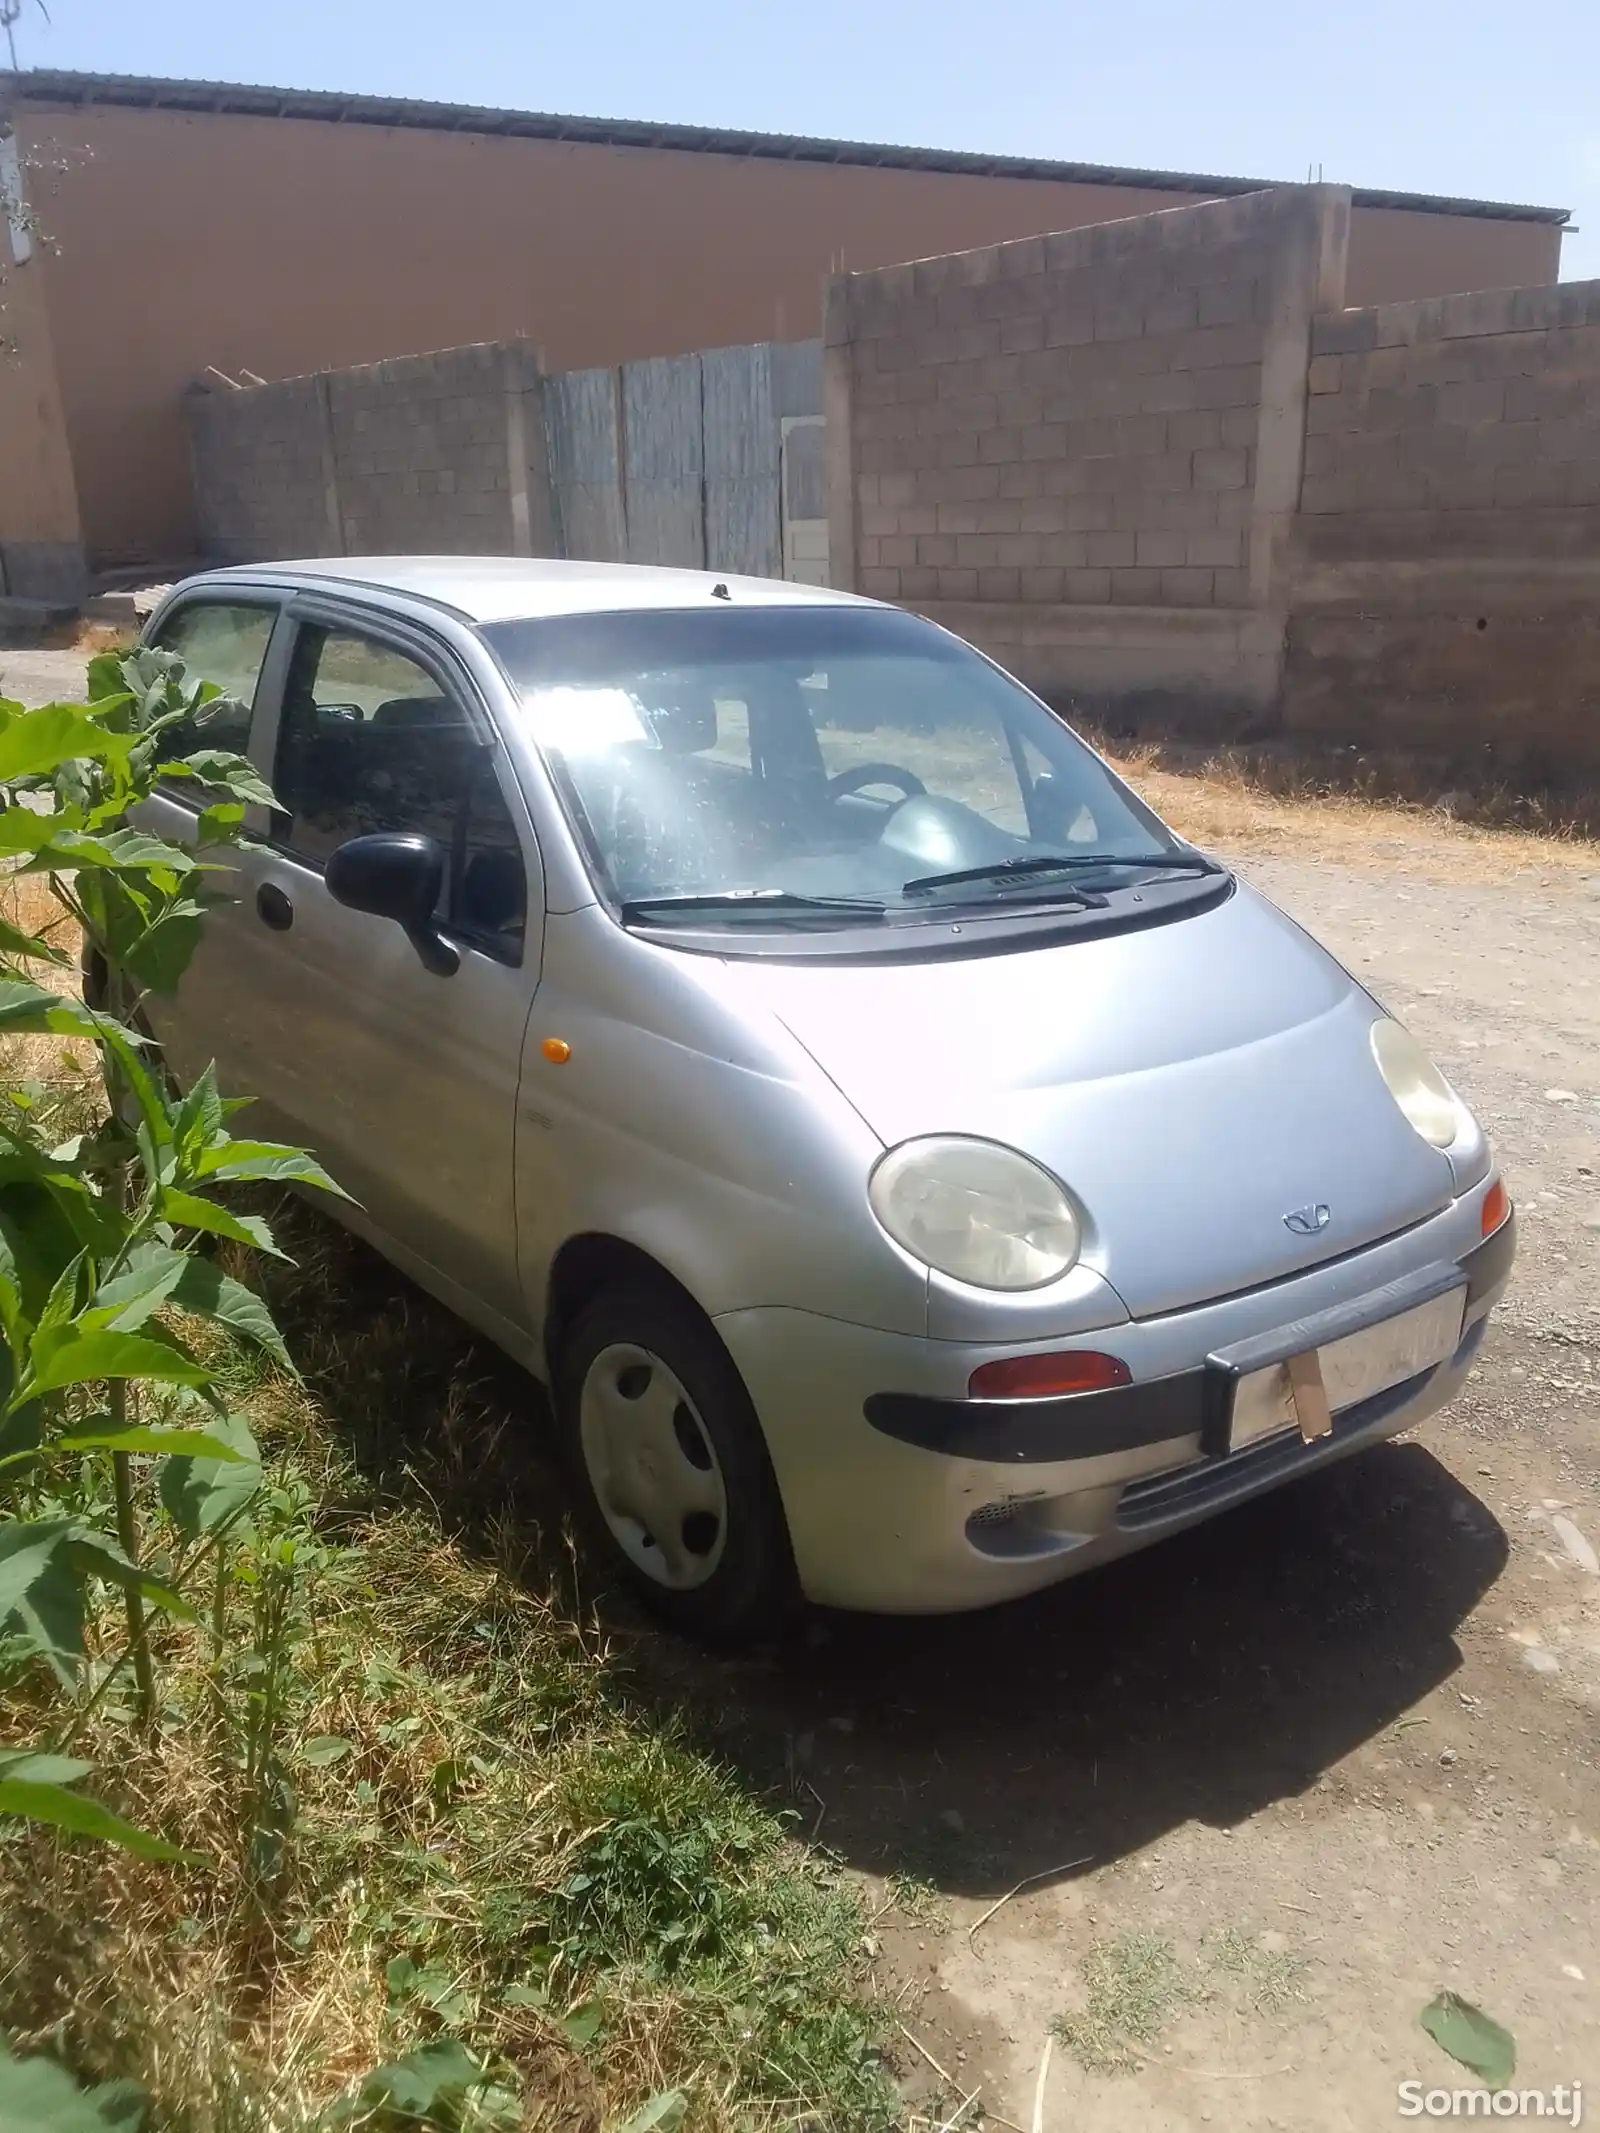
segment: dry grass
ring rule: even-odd
[[[229,1701],[241,1708],[260,1639],[251,1578],[287,1547],[297,1558],[282,1751],[298,1812],[266,1900],[253,1902],[237,1727],[217,1726],[209,1645],[196,1628],[163,1628],[164,1707],[159,1739],[145,1742],[113,1689],[83,1732],[100,1796],[209,1861],[187,1871],[29,1833],[0,1842],[0,2027],[63,2054],[83,2077],[142,2079],[168,2133],[310,2133],[331,2101],[372,2067],[438,2035],[458,2036],[522,2098],[519,2125],[552,2133],[598,2133],[660,2090],[683,2086],[692,2099],[684,2133],[755,2133],[804,2120],[823,2133],[867,2133],[892,2123],[859,1900],[828,1861],[797,1844],[784,1817],[656,1707],[629,1663],[575,1596],[553,1477],[529,1456],[532,1388],[348,1238],[297,1207],[280,1224],[300,1266],[271,1276],[272,1300],[306,1378],[297,1384],[230,1353],[230,1390],[270,1454],[271,1486],[229,1601]],[[0,1691],[0,1733],[35,1736],[51,1708],[41,1692]]]
[[[1137,746],[1111,739],[1102,745],[1116,768],[1179,833],[1205,847],[1325,860],[1377,871],[1398,871],[1447,883],[1530,875],[1541,878],[1600,874],[1600,845],[1575,822],[1547,821],[1526,826],[1474,818],[1473,808],[1493,817],[1492,797],[1456,794],[1433,800],[1340,790],[1323,773],[1295,760],[1221,751],[1185,759],[1170,746]]]
[[[53,896],[44,875],[12,873],[0,876],[0,921],[47,940],[68,960],[57,967],[41,961],[30,966],[35,981],[59,992],[76,995],[80,986],[78,927]],[[98,1070],[82,1044],[53,1036],[31,1034],[0,1039],[0,1086],[25,1089],[31,1101],[66,1100],[98,1085]]]
[[[32,647],[51,650],[78,651],[90,656],[110,651],[132,650],[137,643],[139,633],[137,627],[106,623],[81,616],[75,619],[36,633],[31,640]]]

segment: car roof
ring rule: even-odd
[[[231,583],[374,591],[441,604],[475,624],[570,614],[700,607],[724,587],[730,605],[878,605],[842,592],[770,579],[665,567],[498,556],[390,556],[286,561],[237,566],[208,573],[199,581],[210,587]]]

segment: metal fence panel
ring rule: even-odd
[[[702,358],[707,568],[764,576],[782,575],[779,426],[773,411],[771,350],[767,344],[707,351]]]
[[[624,502],[618,376],[613,368],[567,372],[549,377],[544,387],[550,474],[562,554],[570,558],[605,561],[628,561],[627,526]]]
[[[696,354],[633,362],[622,367],[623,439],[628,561],[701,568],[705,565],[703,422],[701,404],[701,357]]]

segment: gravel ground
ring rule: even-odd
[[[74,650],[45,650],[9,647],[0,642],[0,694],[31,706],[61,699],[81,698],[85,682],[86,663],[84,653]]]
[[[1231,849],[1236,865],[1326,943],[1425,1040],[1491,1130],[1520,1214],[1520,1265],[1477,1374],[1460,1400],[1415,1436],[1022,1606],[956,1622],[851,1624],[825,1640],[802,1674],[747,1685],[800,1763],[799,1807],[887,1899],[896,1870],[929,1885],[914,1915],[885,1913],[879,1972],[904,2006],[910,2087],[946,2096],[924,2053],[1008,2123],[1049,2133],[1175,2133],[1206,2125],[1300,2133],[1364,2133],[1399,2121],[1398,2084],[1472,2085],[1417,2025],[1418,2012],[1443,1987],[1481,2004],[1517,2036],[1519,2087],[1600,2080],[1600,1138],[1600,869],[1519,867],[1515,840],[1500,840],[1473,877],[1454,832],[1415,830],[1396,852],[1353,844],[1343,862]],[[1099,1967],[1102,2009],[1149,2022],[1122,2072],[1092,2071],[1093,2049],[1055,2044],[1036,2122],[1039,2068],[1053,2023],[1086,2007],[1086,1977]],[[1171,1957],[1168,2015],[1142,1969]],[[980,1925],[993,1903],[1034,1874],[1046,1877]]]

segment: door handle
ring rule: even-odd
[[[294,910],[289,896],[277,885],[269,882],[259,886],[256,895],[256,907],[263,922],[274,930],[287,931],[293,924]]]

